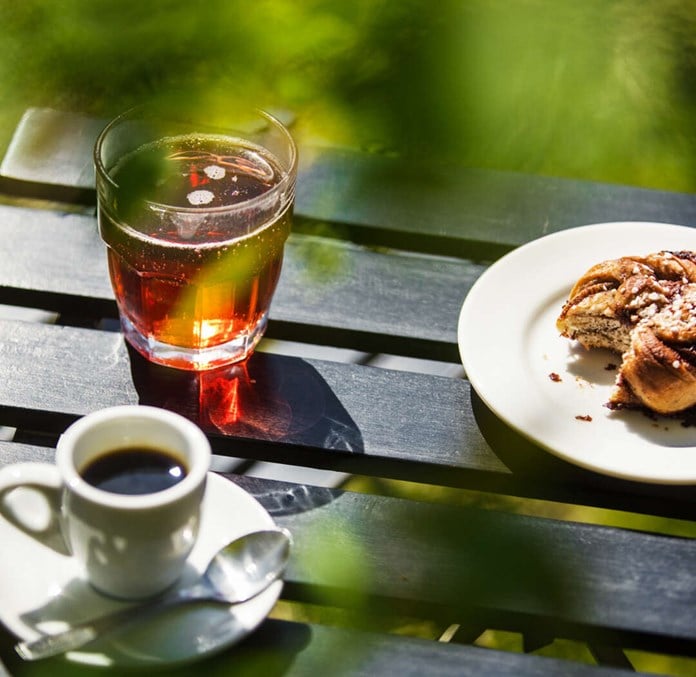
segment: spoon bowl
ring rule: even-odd
[[[249,533],[229,543],[216,553],[199,579],[185,587],[175,588],[147,601],[107,614],[70,628],[57,634],[45,635],[33,640],[20,642],[15,645],[16,652],[25,660],[32,661],[77,649],[109,632],[179,605],[197,602],[215,603],[229,605],[245,602],[260,594],[282,575],[288,563],[292,540],[289,532],[284,529],[268,529]]]
[[[254,597],[264,590],[282,574],[286,567],[290,552],[291,539],[287,530],[267,530],[253,532],[231,542],[216,554],[210,562],[199,582],[206,585],[211,594],[219,596],[222,603],[239,603]]]

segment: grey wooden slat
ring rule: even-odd
[[[354,238],[363,242],[473,258],[490,258],[547,233],[579,225],[611,221],[639,220],[696,225],[696,196],[615,185],[497,171],[486,171],[450,166],[409,171],[399,159],[346,150],[301,148],[302,164],[298,180],[297,201],[298,228],[306,227],[303,221],[341,223]],[[93,176],[89,170],[92,143],[103,123],[77,115],[42,109],[30,109],[24,117],[0,169],[0,189],[9,193],[59,199],[81,203],[94,201]]]
[[[420,639],[279,620],[268,620],[243,642],[217,655],[186,666],[170,666],[154,674],[165,674],[169,677],[197,677],[202,674],[212,677],[234,674],[238,677],[304,677],[310,675],[344,677],[391,677],[396,674],[406,677],[478,677],[482,675],[494,675],[498,677],[544,677],[561,674],[567,677],[621,677],[632,673],[555,659],[442,643]],[[68,663],[61,658],[49,659],[41,663],[23,664],[9,653],[7,662],[16,677],[85,677],[115,673],[111,670]],[[0,647],[8,653],[11,640],[0,637]],[[152,674],[152,669],[127,671],[129,675]]]
[[[0,466],[3,466],[17,463],[32,462],[53,463],[55,456],[55,449],[51,447],[45,447],[36,445],[19,443],[10,441],[2,440],[0,443]]]
[[[278,355],[257,353],[246,366],[199,374],[156,367],[126,348],[119,333],[5,320],[0,322],[0,424],[56,435],[77,418],[93,410],[112,405],[138,402],[171,408],[199,422],[210,434],[217,454],[338,471],[460,487],[693,519],[695,497],[692,487],[674,487],[621,481],[580,470],[544,455],[551,465],[542,463],[514,438],[501,441],[494,454],[480,430],[469,384],[459,379]],[[239,409],[229,410],[231,400],[239,403]]]
[[[696,196],[669,192],[509,172],[481,170],[450,166],[407,171],[398,159],[342,150],[326,150],[298,180],[298,213],[302,216],[350,225],[349,232],[360,241],[465,257],[491,259],[515,247],[546,234],[576,226],[602,222],[637,220],[696,225]]]
[[[321,641],[323,651],[320,656],[300,660],[287,675],[331,674],[336,676],[347,675],[370,677],[378,675],[391,676],[397,674],[406,677],[412,677],[456,675],[460,677],[479,677],[484,674],[499,677],[546,677],[554,674],[569,677],[605,677],[627,675],[631,673],[553,659],[440,643],[355,632],[347,633],[346,644],[338,654],[338,659],[346,661],[344,671],[337,661],[336,645],[340,640],[330,635],[338,634],[334,629],[313,627],[317,641]]]
[[[354,608],[356,618],[407,613],[472,622],[476,620],[505,629],[534,632],[589,641],[610,640],[619,646],[696,655],[696,630],[691,619],[696,596],[696,542],[626,530],[360,494],[233,475],[225,475],[254,495],[278,523],[292,530],[295,544],[283,594],[285,598]],[[45,460],[50,450],[0,441],[0,465],[27,459]]]
[[[522,632],[528,629],[557,636],[645,650],[696,656],[696,629],[693,623],[693,610],[696,603],[696,541],[606,527],[468,509],[359,494],[334,492],[330,501],[321,493],[313,506],[311,494],[303,493],[304,505],[293,511],[293,503],[278,500],[278,489],[272,488],[270,498],[263,496],[268,487],[249,478],[237,478],[240,484],[249,488],[275,515],[279,522],[296,534],[296,556],[289,570],[287,595],[292,595],[297,586],[299,599],[323,599],[310,589],[306,598],[301,585],[326,588],[326,601],[343,602],[353,586],[365,585],[367,599],[357,601],[373,609],[406,610],[425,602],[424,615],[440,607],[460,609],[463,620],[483,618],[490,626]],[[340,553],[355,569],[348,574],[341,565],[338,584],[333,569],[322,575],[321,567],[310,565],[317,557],[316,543]]]
[[[199,374],[156,367],[127,349],[119,333],[8,321],[0,321],[0,425],[59,431],[70,421],[94,409],[121,403],[150,402],[177,409],[217,434],[214,441],[220,452],[288,463],[354,471],[384,470],[388,465],[395,474],[408,474],[411,463],[441,475],[475,473],[480,482],[509,476],[504,465],[491,453],[476,427],[468,407],[469,386],[461,380],[345,364],[258,353],[249,361],[246,372],[240,368]],[[225,386],[229,383],[238,390],[242,411],[237,423],[225,425]],[[233,439],[245,439],[243,450]],[[244,396],[250,398],[246,417]],[[209,404],[201,410],[202,398]],[[219,436],[229,432],[229,439]]]
[[[458,361],[456,330],[459,309],[468,290],[484,267],[452,258],[438,258],[378,252],[324,238],[292,235],[288,244],[280,283],[272,307],[268,336],[361,349],[370,352],[385,352]],[[32,306],[85,316],[115,316],[116,308],[108,278],[105,250],[94,217],[0,205],[0,303]]]
[[[95,140],[106,122],[77,114],[62,112],[48,108],[31,108],[24,113],[17,126],[0,166],[0,175],[26,181],[83,188],[94,188],[95,179],[92,156]]]

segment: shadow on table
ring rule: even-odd
[[[550,500],[567,501],[631,511],[644,511],[667,517],[683,517],[696,514],[693,487],[633,481],[601,474],[569,463],[536,445],[504,422],[486,405],[472,388],[471,393],[472,407],[476,421],[483,436],[500,459],[524,485],[530,486],[538,482],[538,497],[544,496]],[[553,484],[547,481],[551,475],[554,479]]]
[[[340,497],[344,493],[342,490],[310,485],[289,483],[275,481],[271,483],[265,480],[254,477],[228,474],[223,475],[241,487],[257,500],[267,511],[273,517],[288,516],[306,512],[328,504]]]
[[[179,413],[194,421],[210,436],[214,452],[237,457],[319,467],[316,462],[319,454],[324,468],[330,468],[331,460],[341,455],[365,453],[361,431],[325,379],[311,364],[300,358],[258,352],[246,361],[222,368],[203,372],[182,371],[151,363],[129,346],[132,378],[141,404],[159,406]],[[240,483],[274,516],[302,512],[332,502],[342,492],[314,486],[249,481],[244,477]]]
[[[149,404],[173,410],[195,421],[208,432],[241,438],[317,446],[355,453],[364,452],[360,430],[326,381],[312,365],[300,358],[262,353],[256,353],[246,361],[218,369],[201,372],[184,371],[153,364],[129,347],[132,377],[141,404]]]
[[[172,677],[184,677],[205,674],[210,676],[234,674],[238,677],[263,675],[269,677],[278,677],[291,673],[296,656],[308,646],[311,640],[312,631],[310,627],[299,623],[289,623],[268,619],[255,631],[239,643],[222,653],[182,666],[167,665],[162,667],[150,666],[139,668],[122,668],[82,665],[70,662],[61,656],[34,662],[24,662],[14,653],[15,638],[4,629],[0,629],[0,656],[3,662],[0,666],[0,675],[8,674],[17,677],[90,677],[98,675],[166,675]],[[4,665],[6,672],[1,672]]]

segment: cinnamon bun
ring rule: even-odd
[[[686,251],[673,252],[661,251],[644,257],[630,256],[602,262],[590,268],[575,284],[555,324],[563,337],[579,341],[585,348],[607,348],[621,354],[622,360],[615,387],[607,404],[612,408],[637,407],[668,415],[681,412],[696,405],[696,252]]]

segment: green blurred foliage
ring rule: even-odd
[[[441,162],[443,158],[467,165],[610,181],[689,191],[696,189],[696,2],[692,0],[404,0],[259,0],[243,2],[239,0],[0,0],[0,91],[3,103],[2,119],[22,105],[51,105],[109,116],[137,102],[155,98],[177,105],[178,96],[212,107],[240,97],[262,106],[291,110],[297,117],[296,134],[309,140],[403,154],[410,163]]]

